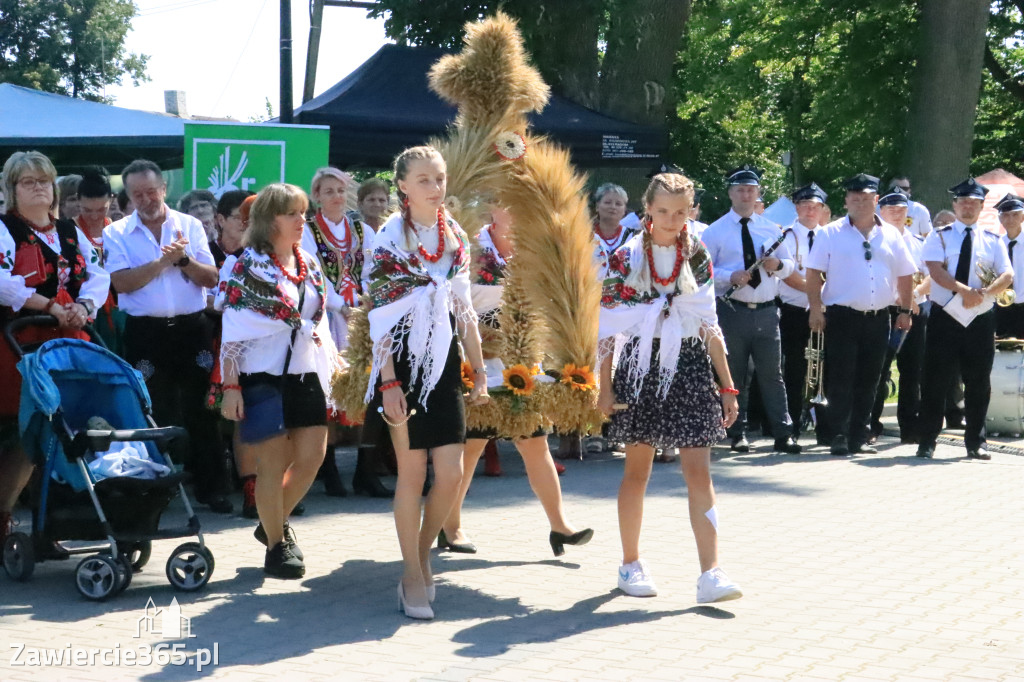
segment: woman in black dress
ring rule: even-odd
[[[468,237],[448,215],[443,205],[447,184],[446,165],[440,154],[432,147],[414,147],[403,152],[395,161],[394,175],[403,209],[384,224],[375,236],[368,288],[372,303],[369,318],[374,354],[367,396],[368,407],[363,439],[372,442],[387,423],[397,453],[398,477],[393,506],[405,571],[397,589],[401,609],[411,618],[431,619],[434,584],[429,561],[430,548],[456,498],[462,478],[462,457],[466,436],[465,410],[458,345],[460,338],[478,379],[469,398],[470,402],[487,401],[486,380],[476,316],[470,298]],[[424,506],[421,500],[429,453],[434,466],[434,483]]]

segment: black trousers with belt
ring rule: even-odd
[[[204,312],[167,318],[128,316],[125,329],[125,359],[139,371],[145,380],[152,401],[154,418],[159,425],[181,425],[189,432],[188,444],[177,443],[172,449],[171,456],[193,474],[197,496],[202,499],[228,492],[229,474],[218,427],[218,415],[206,407],[206,397],[210,387],[210,374],[213,364],[212,323]]]
[[[926,310],[922,310],[921,314],[912,315],[912,326],[898,354],[893,347],[887,347],[883,368],[883,373],[877,389],[871,422],[872,433],[881,433],[882,427],[880,420],[885,401],[888,396],[892,361],[896,360],[899,377],[897,416],[901,439],[906,440],[916,440],[920,438],[918,421],[920,412],[921,390],[921,377],[923,368],[928,315]],[[890,322],[893,329],[899,313],[895,307],[890,309]]]
[[[870,416],[883,368],[890,328],[888,308],[866,314],[844,306],[833,305],[826,308],[825,350],[826,394],[829,404],[828,412],[832,436],[846,436],[852,449],[868,441]]]
[[[990,400],[991,374],[995,352],[995,312],[990,311],[978,316],[966,327],[948,315],[942,307],[933,303],[926,338],[920,421],[922,445],[933,446],[941,430],[947,395],[955,378],[950,368],[959,366],[964,386],[965,445],[968,450],[976,449],[985,443],[985,420]]]

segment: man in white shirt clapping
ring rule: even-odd
[[[213,360],[212,326],[205,313],[208,289],[217,288],[218,275],[202,224],[196,219],[171,209],[165,204],[166,184],[159,167],[151,161],[135,160],[122,171],[122,180],[136,211],[104,229],[105,260],[114,287],[119,295],[119,306],[126,314],[125,359],[141,372],[150,392],[155,420],[162,425],[182,425],[189,431],[190,447],[183,462],[195,477],[197,499],[217,512],[230,513],[233,505],[226,498],[228,478],[225,458],[219,435],[217,414],[205,407]]]

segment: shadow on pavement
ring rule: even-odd
[[[669,617],[691,614],[718,619],[730,619],[736,617],[732,613],[715,607],[699,606],[686,609],[662,611],[634,610],[609,611],[598,613],[597,609],[617,598],[632,599],[613,589],[609,593],[582,600],[567,610],[543,610],[531,611],[521,615],[487,621],[462,630],[453,637],[453,641],[467,645],[457,651],[457,655],[469,658],[488,657],[502,655],[516,645],[538,642],[548,643],[579,634],[626,624],[650,622]]]

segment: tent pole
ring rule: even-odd
[[[279,119],[281,123],[293,123],[292,53],[291,0],[280,0],[280,110]]]
[[[322,23],[324,0],[310,0],[310,30],[308,42],[306,68],[302,102],[306,102],[313,98],[314,94],[319,48],[322,29]]]

